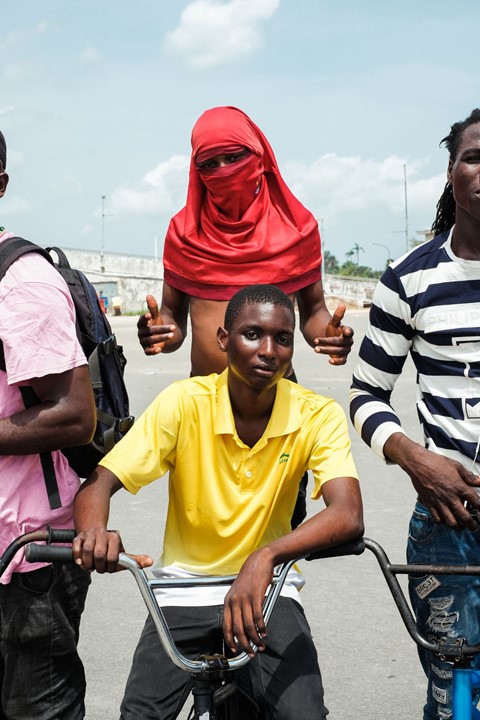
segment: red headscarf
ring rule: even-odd
[[[192,153],[186,206],[172,218],[166,236],[164,250],[164,278],[167,283],[189,295],[206,299],[227,300],[242,286],[260,283],[275,284],[288,293],[292,293],[320,279],[321,252],[318,225],[314,217],[293,195],[280,175],[272,148],[259,128],[241,111],[233,107],[217,107],[204,112],[192,130]],[[196,164],[218,154],[236,152],[244,148],[251,150],[249,154],[233,164],[211,170],[199,169]]]

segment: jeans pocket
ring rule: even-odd
[[[43,594],[48,592],[52,586],[54,579],[54,571],[51,565],[29,572],[19,573],[19,581],[25,590],[29,591],[35,594]]]
[[[409,530],[409,540],[418,543],[426,543],[431,540],[437,530],[438,526],[426,508],[417,504],[410,521]]]

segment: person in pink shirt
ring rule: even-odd
[[[3,345],[4,362],[0,368],[0,554],[20,534],[47,527],[73,527],[73,500],[81,482],[59,448],[87,444],[91,439],[95,426],[95,408],[87,362],[76,336],[75,311],[68,287],[56,269],[37,253],[30,253],[19,258],[10,266],[0,284],[0,339]],[[0,579],[0,720],[80,720],[84,717],[85,675],[77,650],[80,619],[90,581],[88,573],[75,566],[29,565],[20,551]],[[52,458],[58,499],[54,503],[48,493],[40,453]],[[5,195],[9,179],[6,172],[7,150],[4,136],[0,131],[0,199]],[[31,407],[24,400],[25,386],[36,401]],[[13,235],[0,227],[0,244]]]

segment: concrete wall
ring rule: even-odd
[[[362,307],[370,307],[374,290],[378,281],[376,279],[349,277],[330,275],[324,275],[323,280],[324,292],[326,297],[336,297],[350,304]]]
[[[153,294],[159,301],[162,295],[163,277],[163,260],[139,256],[110,253],[103,253],[91,251],[66,248],[61,248],[65,253],[72,267],[82,271],[99,292],[103,290],[103,294],[109,299],[109,312],[111,311],[111,297],[118,296],[122,299],[121,313],[134,313],[144,311],[146,307],[145,298],[148,293]]]
[[[118,295],[122,300],[121,313],[139,313],[146,309],[145,296],[151,292],[159,301],[162,295],[163,275],[162,259],[112,253],[103,253],[85,250],[62,248],[67,256],[71,266],[82,271],[100,292],[109,299],[109,313],[112,307],[111,298]],[[345,277],[324,274],[323,281],[326,297],[335,297],[355,306],[366,307],[370,305],[374,289],[378,281],[363,278]]]

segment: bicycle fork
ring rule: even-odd
[[[214,691],[215,687],[212,683],[205,679],[196,679],[193,680],[192,693],[194,705],[194,720],[215,720],[215,714]]]
[[[200,673],[192,673],[192,691],[194,711],[193,720],[215,720],[216,712],[215,693],[222,684],[223,673],[229,669],[228,661],[225,656],[218,654],[201,656],[201,658],[206,664],[207,670]]]

